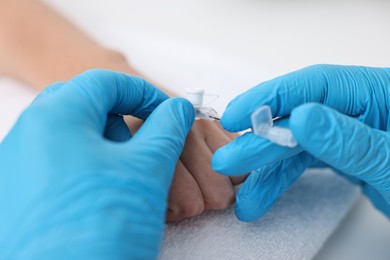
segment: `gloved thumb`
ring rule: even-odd
[[[155,109],[145,122],[140,129],[127,144],[136,158],[131,158],[133,163],[132,168],[139,167],[139,172],[142,177],[146,178],[151,182],[167,190],[169,188],[177,161],[183,149],[186,137],[193,123],[195,116],[194,108],[190,102],[181,98],[172,98],[165,101]]]
[[[389,136],[386,132],[371,128],[355,119],[342,114],[326,106],[314,103],[309,103],[300,106],[292,111],[289,124],[294,136],[302,148],[321,161],[348,175],[352,176],[364,181],[380,192],[385,199],[389,202],[390,196],[389,190],[390,184],[390,140]]]

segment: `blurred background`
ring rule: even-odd
[[[390,1],[370,0],[213,0],[144,0],[140,1],[126,0],[66,0],[45,0],[44,2],[59,12],[101,44],[124,54],[131,65],[148,78],[177,93],[184,94],[185,89],[195,87],[204,88],[209,93],[222,95],[214,104],[221,114],[230,99],[254,85],[277,76],[309,65],[323,63],[374,66],[390,66]],[[314,259],[389,259],[390,223],[383,215],[375,210],[366,199],[360,197],[338,228]],[[1,77],[0,82],[0,117],[3,121],[0,130],[0,137],[4,136],[12,125],[17,116],[35,95],[34,91],[23,88],[25,84]]]

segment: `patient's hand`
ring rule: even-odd
[[[177,164],[176,169],[169,196],[169,203],[167,217],[168,222],[181,220],[201,214],[204,210],[213,209],[224,209],[231,205],[234,201],[234,194],[233,185],[241,183],[245,177],[231,178],[223,176],[215,172],[211,168],[211,158],[213,153],[220,147],[230,142],[237,136],[223,130],[217,121],[212,122],[203,120],[196,120],[187,137],[186,143],[182,154]],[[142,125],[140,120],[132,118],[127,122],[133,134]]]
[[[99,45],[40,1],[5,1],[0,3],[5,5],[0,7],[0,60],[8,61],[5,68],[0,62],[0,73],[19,78],[40,90],[50,83],[57,81],[66,81],[86,70],[94,68],[104,68],[134,75],[141,76],[136,70],[129,65],[123,55]],[[221,129],[218,122],[197,121],[194,125],[188,136],[184,151],[178,163],[170,193],[167,221],[173,221],[197,215],[207,209],[222,209],[227,207],[234,201],[234,194],[231,179],[215,173],[210,166],[211,156],[217,148],[230,142],[235,137]],[[137,124],[137,120],[131,120],[134,135]],[[234,181],[239,182],[240,178]]]

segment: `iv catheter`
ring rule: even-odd
[[[202,119],[212,121],[216,120],[220,120],[220,119],[217,112],[214,108],[205,106],[203,104],[203,97],[206,95],[215,97],[215,99],[210,102],[208,103],[210,103],[219,97],[218,95],[211,95],[205,94],[205,93],[204,89],[197,88],[193,88],[191,89],[187,89],[186,92],[186,97],[193,105],[195,109],[196,115],[195,119]]]
[[[254,134],[269,140],[270,141],[279,145],[292,148],[297,146],[297,142],[294,138],[291,131],[287,128],[272,125],[275,121],[283,118],[282,117],[272,118],[271,108],[268,106],[262,106],[251,114],[252,131]]]
[[[292,148],[298,145],[289,129],[276,126],[275,127],[273,123],[283,118],[284,117],[280,117],[272,118],[271,110],[269,106],[262,106],[251,114],[252,132],[256,135],[266,139],[278,145]],[[217,111],[211,107],[203,106],[203,99],[205,95],[206,95],[204,89],[196,88],[186,89],[186,98],[191,102],[195,109],[196,114],[195,118],[199,120],[199,119],[210,120],[208,121],[220,120]],[[210,96],[214,96],[218,99],[218,95],[208,95]]]

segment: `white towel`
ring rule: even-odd
[[[198,217],[175,224],[167,225],[165,238],[160,256],[161,260],[170,259],[293,259],[312,259],[346,214],[356,200],[358,192],[358,188],[334,173],[330,170],[310,169],[289,189],[266,215],[257,222],[247,223],[238,221],[234,215],[233,208],[225,210],[208,212]]]

